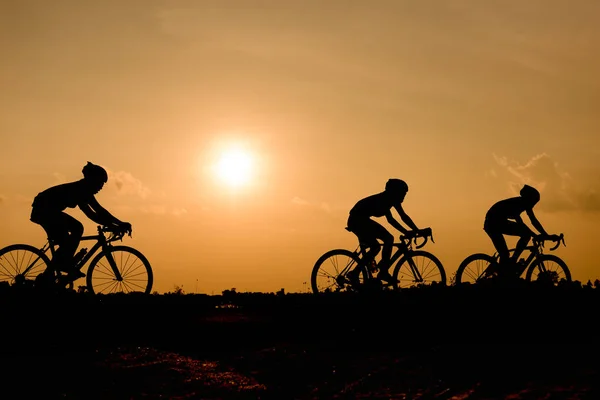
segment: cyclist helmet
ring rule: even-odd
[[[390,178],[386,183],[385,187],[385,191],[391,192],[394,193],[406,193],[408,190],[408,186],[405,181],[398,179],[394,178]]]
[[[525,184],[521,190],[520,191],[520,196],[530,201],[534,204],[538,202],[540,199],[540,194],[538,190],[533,187],[526,184]]]
[[[101,182],[106,183],[108,179],[108,175],[106,171],[103,167],[94,164],[88,161],[86,165],[83,167],[82,172],[85,179],[87,179]]]

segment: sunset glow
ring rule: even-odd
[[[551,252],[565,260],[574,279],[585,282],[599,278],[600,216],[600,74],[600,8],[598,0],[550,1],[371,2],[313,1],[216,1],[60,1],[8,1],[9,7],[0,7],[1,134],[0,181],[0,248],[19,242],[41,247],[47,240],[45,229],[30,220],[34,198],[49,187],[79,180],[87,160],[106,167],[110,176],[95,198],[113,216],[132,225],[133,235],[122,242],[142,252],[153,266],[154,290],[164,294],[182,286],[186,292],[221,294],[222,290],[303,292],[309,289],[312,269],[319,256],[332,249],[356,249],[359,238],[346,229],[350,210],[359,200],[382,191],[389,178],[403,179],[410,187],[401,208],[419,228],[431,227],[435,239],[422,248],[440,258],[449,280],[466,257],[476,252],[494,254],[495,246],[483,228],[487,211],[497,201],[517,195],[526,182],[542,193],[534,212],[548,234],[564,234],[566,244]],[[98,226],[78,206],[64,211],[84,225],[84,235],[94,235]],[[383,217],[373,217],[397,239],[401,233]],[[517,237],[506,236],[512,246]],[[398,212],[392,214],[403,225]]]
[[[247,152],[241,149],[237,149],[233,148],[226,151],[221,155],[215,169],[216,176],[220,182],[232,187],[238,187],[247,184],[251,179],[253,163],[252,158]]]

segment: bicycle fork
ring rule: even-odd
[[[115,278],[115,280],[120,282],[124,280],[119,269],[118,268],[112,253],[109,247],[104,248],[105,256],[114,274]]]
[[[423,282],[423,278],[412,257],[413,256],[407,256],[406,260],[409,266],[413,276],[415,280],[415,282]]]

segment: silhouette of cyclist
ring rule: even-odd
[[[405,228],[392,217],[391,209],[395,208],[402,220],[415,232],[419,230],[413,221],[404,211],[402,204],[408,191],[408,185],[403,180],[392,178],[387,181],[384,191],[364,198],[357,202],[350,212],[347,224],[347,229],[355,234],[362,246],[369,247],[366,256],[370,259],[374,259],[381,250],[381,260],[378,265],[379,271],[377,277],[390,283],[397,283],[396,279],[390,275],[389,270],[394,236],[380,224],[372,219],[372,217],[385,217],[392,226],[404,234],[410,236],[411,232]],[[347,274],[353,285],[358,282],[360,270],[356,268]],[[378,239],[383,242],[383,247],[379,244]]]
[[[492,241],[500,257],[499,261],[503,272],[508,272],[516,269],[516,262],[532,237],[537,236],[524,222],[520,215],[524,212],[527,214],[533,226],[538,230],[540,235],[547,236],[551,238],[559,237],[555,235],[549,236],[533,212],[533,208],[540,201],[540,194],[536,188],[525,184],[520,191],[520,196],[506,199],[497,202],[489,209],[486,215],[484,225],[484,230],[488,235]],[[505,239],[503,235],[516,236],[520,237],[516,245],[512,257],[509,257],[509,251]]]
[[[59,245],[52,261],[54,268],[67,272],[70,277],[75,279],[86,276],[75,267],[73,258],[85,229],[81,222],[63,211],[67,208],[74,208],[78,206],[87,217],[97,223],[110,228],[114,228],[114,232],[122,232],[131,234],[132,228],[130,223],[121,221],[112,215],[98,203],[95,196],[102,188],[109,178],[105,169],[88,161],[82,170],[83,176],[80,180],[51,187],[41,192],[34,198],[30,220],[42,226],[50,239]]]

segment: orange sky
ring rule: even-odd
[[[325,251],[338,247],[355,248],[356,238],[344,230],[348,211],[359,198],[381,191],[389,176],[405,179],[410,187],[404,208],[420,227],[432,226],[436,243],[425,247],[440,258],[450,276],[463,258],[475,251],[492,251],[492,246],[482,229],[484,213],[496,200],[513,195],[515,186],[527,181],[542,190],[542,200],[535,209],[548,232],[565,232],[567,245],[555,253],[566,260],[576,280],[600,278],[596,254],[600,241],[595,235],[600,219],[600,113],[600,24],[600,3],[594,0],[453,1],[180,1],[129,0],[96,2],[25,0],[0,3],[0,246],[21,242],[43,245],[43,229],[28,221],[32,197],[48,186],[81,178],[81,167],[89,160],[110,170],[110,182],[96,198],[118,217],[133,223],[134,237],[123,242],[141,250],[154,266],[156,291],[165,292],[182,285],[186,292],[218,293],[227,288],[254,291],[304,291],[314,262]],[[246,186],[231,188],[213,171],[221,153],[231,146],[243,148],[253,158]],[[86,221],[86,231],[93,232],[94,224]]]

